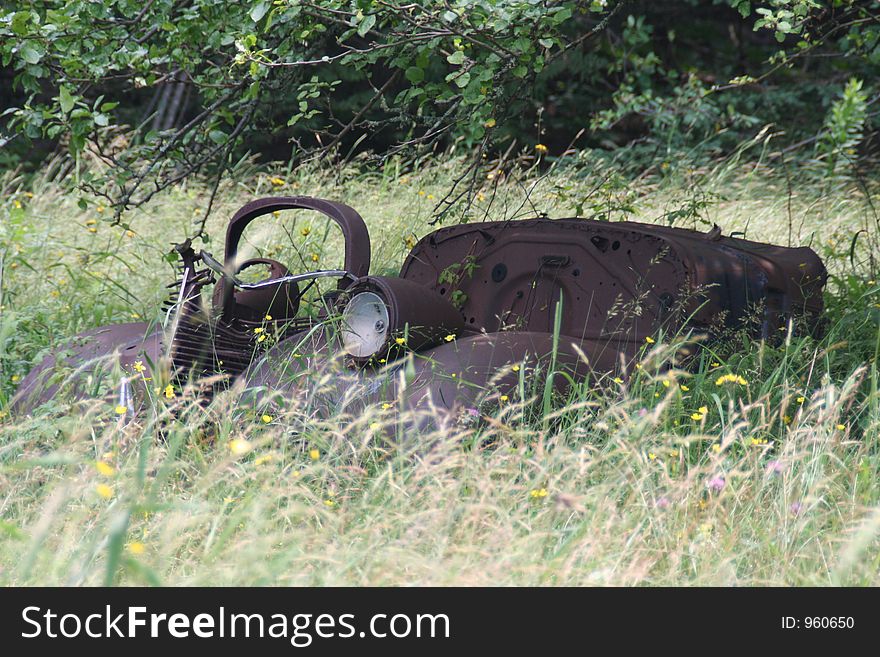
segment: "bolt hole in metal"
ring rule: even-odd
[[[371,292],[362,292],[354,296],[345,307],[342,317],[343,326],[342,333],[343,347],[346,353],[357,358],[366,358],[378,352],[387,341],[388,335],[389,316],[387,307],[381,297]]]

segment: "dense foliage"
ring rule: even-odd
[[[474,151],[474,169],[484,156],[526,149],[549,158],[573,145],[611,150],[626,145],[637,166],[658,165],[688,150],[702,157],[730,151],[769,123],[790,143],[821,157],[831,170],[853,161],[871,132],[880,49],[880,5],[875,1],[819,0],[686,0],[659,3],[616,0],[462,0],[416,3],[375,0],[260,0],[240,4],[224,0],[38,0],[0,8],[1,164],[39,163],[46,154],[66,148],[74,157],[83,187],[106,196],[116,216],[199,170],[219,174],[249,151],[294,163],[318,155],[344,159],[362,152],[380,158],[460,145]],[[461,184],[446,200],[451,204],[474,190]],[[80,169],[84,152],[101,165]]]

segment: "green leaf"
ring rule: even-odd
[[[41,47],[29,41],[25,41],[21,46],[19,50],[20,55],[24,61],[30,64],[37,64],[42,58],[44,53]]]
[[[464,52],[460,50],[456,50],[446,58],[450,64],[459,65],[463,63],[465,57]]]
[[[219,145],[228,142],[228,135],[220,129],[210,130],[208,137],[215,143]]]
[[[572,17],[572,12],[571,8],[567,7],[563,7],[552,16],[553,23],[559,24],[567,20]]]
[[[270,3],[266,0],[262,0],[254,5],[249,14],[253,22],[259,22],[263,18],[270,8]]]
[[[59,104],[62,111],[65,114],[69,113],[75,104],[76,99],[70,92],[67,86],[61,85],[59,92]]]
[[[29,33],[27,27],[31,17],[30,11],[20,11],[14,15],[11,22],[12,32],[18,36],[25,36]]]
[[[423,81],[425,76],[422,68],[415,66],[413,66],[406,69],[405,74],[406,78],[413,84],[418,84]]]
[[[365,16],[358,26],[357,31],[360,36],[363,37],[372,29],[376,22],[376,14],[370,14]]]
[[[459,88],[463,88],[467,86],[470,80],[470,73],[465,72],[454,79],[455,83]]]

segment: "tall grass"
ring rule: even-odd
[[[838,181],[831,185],[806,184],[751,163],[720,168],[619,184],[611,173],[578,168],[489,179],[470,214],[478,220],[534,215],[570,216],[576,208],[613,220],[625,218],[745,232],[750,239],[813,245],[830,268],[828,335],[819,341],[786,335],[778,347],[740,338],[706,347],[688,369],[669,369],[680,339],[661,336],[645,346],[639,369],[625,382],[602,378],[582,382],[564,403],[551,403],[528,389],[480,416],[449,420],[415,435],[401,430],[394,407],[320,414],[313,396],[296,396],[269,413],[234,388],[203,407],[188,390],[170,400],[157,394],[143,414],[126,424],[105,400],[50,404],[28,417],[0,418],[0,584],[449,584],[632,585],[878,584],[880,493],[878,482],[878,286],[870,278],[868,241],[853,235],[876,221],[864,185]],[[128,218],[129,228],[111,226],[94,198],[82,210],[63,182],[36,181],[28,194],[8,175],[0,220],[0,410],[16,382],[43,353],[78,331],[104,323],[155,318],[173,271],[163,256],[196,225],[211,189],[187,184]],[[407,241],[430,230],[431,211],[453,177],[455,162],[403,174],[393,169],[365,174],[352,167],[335,176],[316,170],[244,174],[221,187],[209,227],[216,255],[225,221],[240,204],[262,194],[306,193],[345,201],[362,211],[373,237],[374,273],[394,273],[408,250]],[[267,230],[251,235],[254,251],[276,253],[296,271],[317,255],[320,267],[337,263],[340,246],[318,221],[299,214],[289,235]]]

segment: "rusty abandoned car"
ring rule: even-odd
[[[243,206],[228,223],[223,263],[204,251],[196,253],[189,242],[176,246],[181,272],[164,326],[142,322],[107,326],[87,331],[44,359],[21,383],[11,408],[24,413],[61,394],[78,398],[110,396],[136,414],[149,386],[170,381],[180,389],[188,382],[209,381],[201,387],[206,397],[233,383],[279,400],[309,393],[317,371],[337,372],[322,379],[330,405],[370,403],[383,399],[399,399],[407,408],[428,405],[435,410],[473,408],[532,378],[533,367],[549,373],[553,390],[601,372],[625,376],[648,341],[675,334],[718,336],[738,329],[773,341],[783,327],[815,333],[821,330],[826,269],[812,249],[774,246],[721,235],[719,228],[706,232],[636,223],[544,218],[464,224],[442,228],[422,238],[406,257],[398,276],[370,276],[371,248],[367,225],[355,210],[343,204],[305,196],[258,199]],[[239,260],[239,246],[246,227],[261,216],[293,209],[317,211],[337,223],[344,238],[344,265],[339,269],[291,273],[285,265],[270,258]],[[319,296],[320,309],[304,312],[302,300],[319,279],[335,279],[335,288]],[[268,269],[269,277],[253,284],[242,280],[245,269],[258,266]]]

